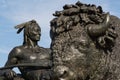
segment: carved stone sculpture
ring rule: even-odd
[[[70,5],[68,4],[64,6],[62,11],[57,11],[53,14],[55,17],[51,22],[51,26],[50,35],[52,40],[51,47],[53,58],[54,67],[53,69],[56,75],[55,76],[55,80],[119,80],[120,78],[120,62],[119,45],[120,47],[119,40],[120,40],[118,36],[120,32],[120,27],[119,29],[120,24],[120,20],[117,18],[113,16],[108,13],[103,12],[102,8],[100,6],[96,7],[95,5],[86,4],[80,3],[82,2],[77,2],[75,5],[73,4]]]

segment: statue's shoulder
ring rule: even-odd
[[[18,54],[22,52],[24,48],[24,46],[17,46],[13,48],[11,52],[11,53]]]
[[[51,53],[51,49],[49,48],[44,48],[50,55]]]
[[[18,50],[16,49],[22,49],[20,50],[24,49],[24,46],[22,45],[18,46],[17,46],[12,49]]]
[[[51,49],[49,48],[39,47],[40,52],[47,53],[47,54],[51,54]]]

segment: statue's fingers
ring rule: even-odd
[[[13,72],[10,72],[8,75],[9,79],[13,80],[11,79],[14,77]]]
[[[13,74],[16,78],[17,74],[14,72],[13,73]]]
[[[11,79],[11,76],[9,72],[7,75],[8,80],[9,79]]]

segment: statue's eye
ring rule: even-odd
[[[38,28],[34,28],[34,31],[39,32],[40,32],[40,29]]]

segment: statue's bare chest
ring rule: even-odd
[[[29,49],[25,49],[21,52],[20,57],[20,61],[23,62],[37,62],[41,60],[45,60],[50,58],[49,57],[48,53],[45,53],[45,52],[41,50],[36,50],[38,51]]]

